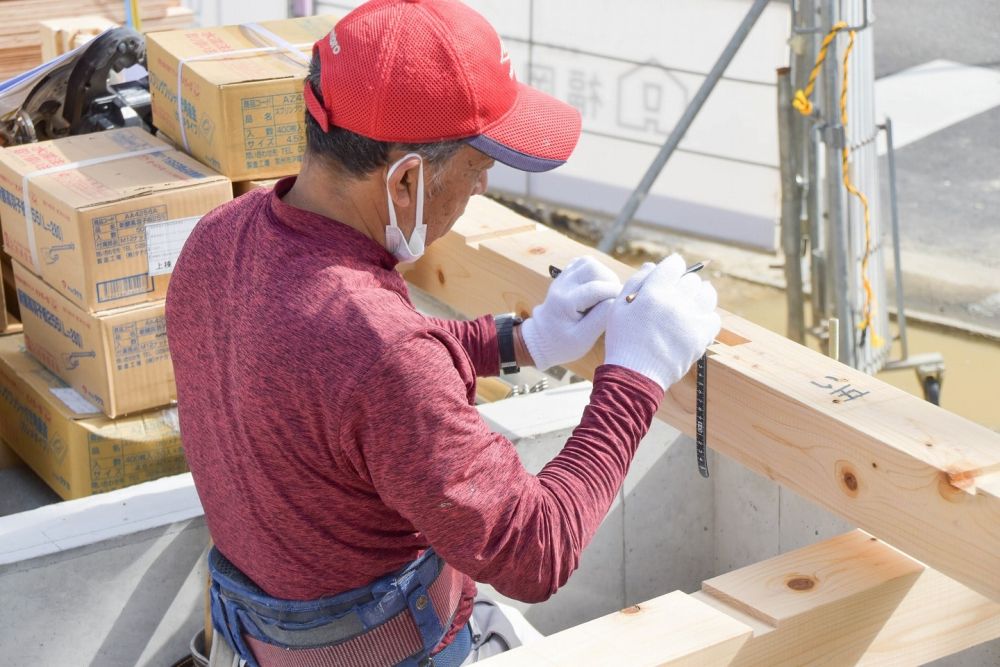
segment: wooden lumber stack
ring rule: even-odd
[[[0,5],[0,81],[6,80],[42,63],[41,42],[39,32],[39,21],[90,15],[101,16],[120,24],[125,21],[124,4],[121,0],[4,0]],[[140,0],[140,13],[143,32],[194,27],[195,22],[193,11],[181,5],[181,0]]]

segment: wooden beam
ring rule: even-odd
[[[667,661],[691,660],[689,664],[769,667],[822,664],[842,665],[867,664],[915,665],[934,660],[1000,636],[1000,605],[914,560],[861,531],[855,531],[729,573],[704,582],[702,591],[689,596],[677,592],[556,634],[491,660],[489,665],[543,665],[616,664],[641,665],[682,664]],[[752,630],[752,636],[740,642],[734,655],[721,651],[727,625],[697,606],[681,607],[681,599],[704,603],[737,624]],[[647,616],[631,625],[628,611]],[[709,654],[708,646],[719,646],[718,652]],[[677,651],[691,649],[691,653],[678,656]]]
[[[947,575],[998,601],[1000,596],[1000,435],[724,311],[722,332],[710,351],[708,379],[708,445],[808,498]],[[515,310],[526,314],[543,299],[550,283],[548,265],[564,266],[573,256],[594,255],[625,278],[633,269],[547,228],[541,227],[486,199],[476,197],[453,230],[429,248],[427,256],[406,273],[407,280],[466,315]],[[657,416],[689,435],[694,433],[694,382],[691,374],[670,389]],[[603,342],[571,369],[589,378],[603,359]]]
[[[696,597],[723,610],[733,610],[736,619],[746,614],[762,623],[731,664],[735,667],[743,665],[876,664],[913,665],[926,663],[1000,636],[1000,605],[918,562],[861,531],[853,532],[708,580]]]
[[[680,592],[675,592],[571,628],[542,640],[499,655],[486,661],[492,667],[516,666],[521,667],[604,665],[695,667],[730,664],[752,633],[751,627],[699,600]]]

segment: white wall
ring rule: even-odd
[[[265,20],[282,19],[288,17],[288,0],[184,0],[184,4],[193,9],[198,17],[198,21],[201,26],[214,26],[238,24]]]
[[[570,163],[552,173],[528,175],[498,166],[490,175],[495,189],[610,215],[618,213],[751,4],[749,0],[591,0],[466,0],[492,22],[506,43],[519,77],[578,107],[584,117],[584,135]],[[762,16],[639,211],[637,219],[673,229],[773,249],[780,201],[776,125],[775,69],[787,63],[788,5],[773,2]],[[360,4],[360,0],[317,0],[316,13],[341,14]]]

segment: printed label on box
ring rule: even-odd
[[[241,102],[243,121],[245,168],[257,169],[291,165],[301,162],[305,144],[303,115],[304,111],[303,95],[299,93],[243,98]]]
[[[148,259],[148,274],[152,276],[168,274],[172,272],[182,248],[201,216],[192,217],[149,223],[146,227],[146,251]]]
[[[167,207],[160,205],[93,218],[92,223],[97,264],[104,264],[144,255],[146,251],[146,227],[149,223],[167,220]]]
[[[146,228],[149,224],[166,220],[167,216],[167,206],[159,205],[93,218],[92,223],[97,265],[108,264],[145,256],[147,252]],[[136,274],[97,283],[97,298],[100,304],[154,291],[153,280],[146,274]]]
[[[91,489],[94,493],[115,489],[172,474],[179,474],[187,469],[179,437],[170,444],[166,442],[155,448],[151,448],[149,443],[110,439],[91,434],[89,438],[89,445],[91,476]]]
[[[113,326],[112,333],[116,369],[120,371],[143,366],[148,366],[165,360],[169,361],[169,350],[166,333],[165,316],[159,316]]]

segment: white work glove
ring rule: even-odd
[[[605,363],[623,366],[650,378],[665,390],[684,376],[695,361],[701,357],[721,328],[721,319],[716,312],[717,296],[715,289],[695,273],[685,275],[686,266],[680,255],[674,254],[657,264],[647,263],[626,282],[620,297],[614,301],[609,317],[605,341]],[[638,293],[632,304],[626,302],[626,295]]]
[[[521,325],[522,337],[536,368],[543,370],[579,359],[590,350],[605,330],[612,301],[621,291],[621,282],[615,273],[591,257],[581,257],[573,260],[551,284],[544,302],[534,308],[532,316]]]

